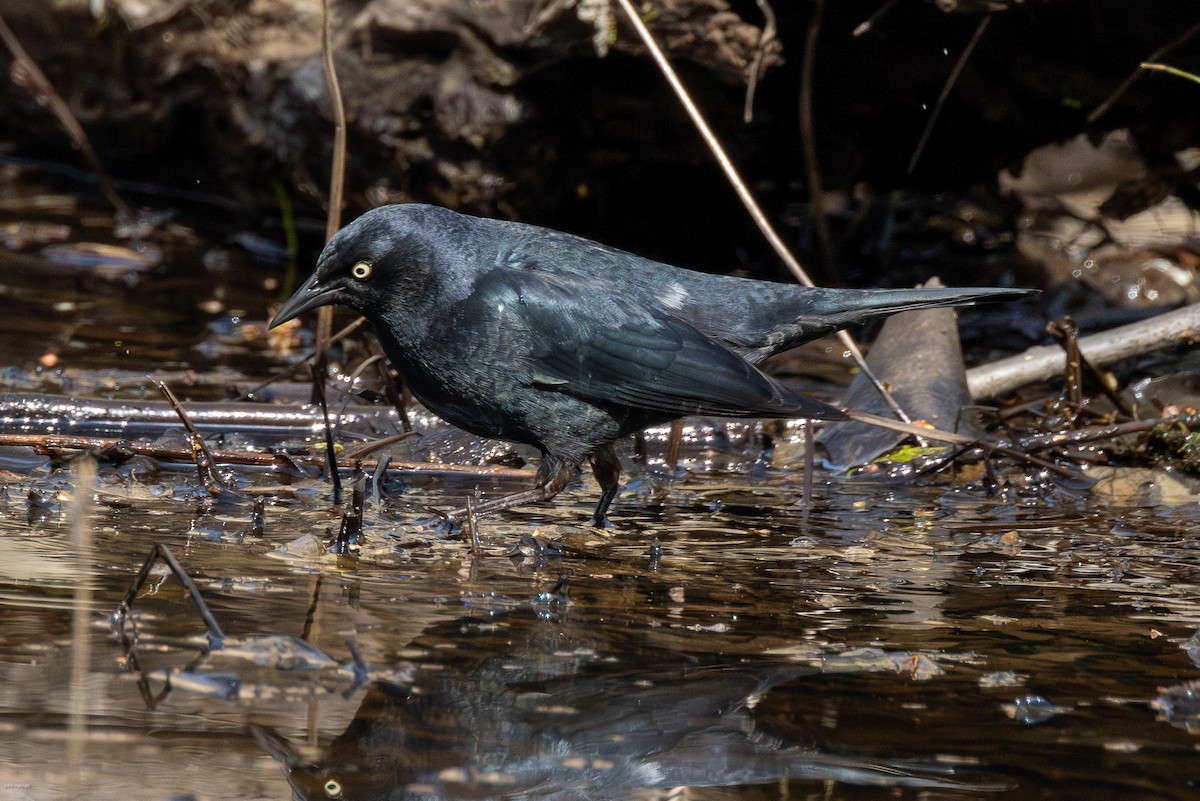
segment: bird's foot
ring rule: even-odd
[[[601,515],[593,515],[589,522],[591,527],[603,530],[613,530],[619,527],[606,516],[607,515]]]

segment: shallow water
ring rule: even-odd
[[[0,453],[0,799],[119,799],[312,798],[1083,799],[1192,799],[1200,796],[1200,583],[1195,500],[1183,494],[1167,504],[1138,488],[1109,496],[1054,484],[990,493],[967,482],[855,479],[822,474],[811,511],[800,505],[799,471],[733,435],[685,450],[686,471],[669,475],[653,442],[651,468],[632,462],[606,532],[584,527],[596,494],[590,479],[549,504],[482,519],[480,555],[438,527],[428,507],[456,507],[472,481],[428,476],[391,482],[386,500],[367,500],[363,551],[354,561],[318,555],[314,544],[340,525],[325,483],[303,478],[284,488],[269,471],[242,471],[247,491],[267,493],[261,520],[249,500],[218,505],[205,497],[191,466],[161,470],[143,460],[103,465],[86,503],[93,543],[83,550],[72,540],[71,470],[24,449]],[[27,265],[2,277],[9,309],[0,342],[6,390],[153,398],[148,372],[190,373],[196,401],[218,399],[228,383],[244,388],[282,360],[237,327],[265,319],[272,271],[237,265],[194,278],[171,266],[101,292],[85,282],[43,293],[45,274]],[[167,545],[196,584],[226,636],[210,653],[203,623],[173,579],[157,570],[135,604],[125,643],[115,635],[113,614],[154,542]],[[479,461],[485,447],[436,430],[412,449]],[[48,371],[32,365],[57,340],[61,362]],[[71,630],[78,614],[89,637]]]

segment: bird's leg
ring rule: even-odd
[[[578,465],[549,454],[543,453],[542,460],[537,472],[536,485],[533,489],[521,491],[475,504],[473,512],[477,515],[487,514],[525,504],[548,500],[554,497],[563,490],[577,472]],[[447,515],[452,523],[460,523],[465,519],[467,512],[465,508],[452,511]]]
[[[591,525],[600,528],[604,528],[610,525],[606,517],[606,513],[619,490],[620,462],[614,443],[609,443],[596,449],[592,456],[593,473],[601,488],[601,494],[591,521]]]

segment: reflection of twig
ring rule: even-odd
[[[801,284],[812,288],[815,284],[775,230],[734,166],[731,160],[648,29],[629,0],[616,0],[629,20],[720,166],[743,204],[763,235],[779,257]],[[867,365],[863,354],[851,336],[843,330],[837,332],[838,338],[861,371],[870,381],[893,412],[902,420],[910,420]]]
[[[760,34],[753,62],[750,69],[743,114],[744,121],[747,125],[752,122],[754,101],[756,91],[769,45],[775,40],[777,24],[775,13],[767,0],[756,0],[758,6],[764,17],[764,24]]]
[[[1100,366],[1162,348],[1200,341],[1200,304],[1193,304],[1152,318],[1079,339],[1079,350],[1091,365]],[[1060,374],[1064,368],[1065,355],[1059,346],[1037,346],[1019,354],[968,370],[967,381],[971,397],[977,401],[996,397],[1019,387]]]
[[[209,647],[215,649],[220,648],[226,637],[215,617],[212,613],[195,583],[175,558],[169,548],[165,544],[155,543],[117,610],[114,619],[119,632],[128,639],[127,629],[131,623],[132,608],[154,565],[161,560],[167,567],[184,589],[184,595],[192,604],[208,629]]]
[[[967,61],[980,40],[992,17],[991,11],[981,19],[974,32],[947,78],[914,151],[907,165],[906,174],[910,176],[914,173],[916,167],[949,94],[957,81]]]
[[[88,455],[76,460],[73,472],[74,483],[68,509],[71,530],[72,546],[75,552],[76,569],[72,616],[72,657],[69,695],[70,731],[67,747],[67,799],[82,798],[80,785],[83,769],[83,750],[86,734],[88,698],[88,677],[91,661],[90,629],[93,592],[92,577],[93,544],[94,536],[89,517],[93,487],[96,475],[96,464]]]
[[[1165,55],[1190,39],[1200,33],[1200,22],[1187,30],[1183,35],[1154,52],[1141,64],[1137,70],[1132,71],[1110,96],[1106,99],[1088,115],[1087,120],[1089,124],[1094,123],[1109,110],[1114,103],[1124,94],[1138,77],[1143,74],[1145,62],[1157,62]]]
[[[101,191],[120,217],[132,218],[131,210],[116,192],[100,160],[82,127],[53,85],[25,50],[5,21],[0,16],[0,39],[13,56],[14,62],[10,70],[10,79],[32,92],[39,104],[48,106],[73,143],[83,154],[95,176]]]
[[[817,46],[824,7],[824,0],[815,0],[812,17],[810,21],[805,43],[799,97],[799,124],[813,223],[816,229],[818,243],[828,276],[838,284],[840,275],[825,207],[817,152],[813,110],[814,76]]]

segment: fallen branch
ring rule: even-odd
[[[133,442],[116,438],[61,435],[0,433],[0,446],[17,446],[32,447],[44,452],[54,450],[87,451],[124,456],[140,455],[163,461],[194,463],[191,447],[173,447],[156,444]],[[465,465],[442,463],[391,461],[388,470],[403,474],[472,476],[482,478],[533,479],[533,471],[494,465]],[[215,463],[222,464],[273,467],[285,459],[319,468],[325,464],[325,455],[286,455],[277,453],[250,451],[210,450],[211,457]],[[351,460],[343,459],[339,464],[339,470],[352,470],[354,466]],[[372,469],[377,466],[377,460],[361,460],[363,469]]]
[[[1079,350],[1090,364],[1100,366],[1167,347],[1200,341],[1200,304],[1193,304],[1152,318],[1079,339]],[[995,398],[1025,385],[1061,375],[1065,369],[1066,357],[1060,345],[1032,347],[1023,353],[967,370],[968,389],[972,398],[977,401]]]

